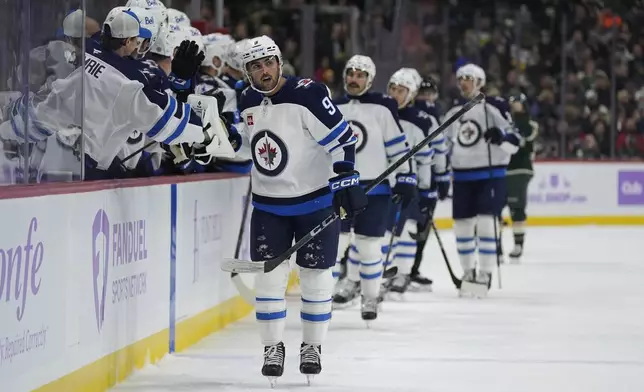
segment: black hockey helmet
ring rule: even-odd
[[[420,85],[418,94],[429,93],[434,93],[438,92],[438,88],[437,85],[434,80],[430,77],[424,77]]]
[[[520,94],[516,94],[509,97],[508,102],[511,108],[513,103],[517,102],[521,104],[523,108],[524,111],[527,111],[529,104],[528,106],[528,101],[526,95],[522,93],[518,93]]]

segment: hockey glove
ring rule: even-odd
[[[428,214],[432,215],[436,207],[437,201],[437,193],[426,189],[419,189],[419,193],[420,197],[419,202],[419,206],[420,212],[424,215]]]
[[[396,177],[396,184],[393,189],[394,195],[398,195],[402,204],[402,207],[405,208],[416,198],[417,194],[417,179],[416,175],[411,173],[405,174],[398,174]]]
[[[205,57],[203,51],[199,51],[199,48],[195,41],[184,40],[178,48],[172,60],[172,68],[169,76],[169,80],[173,88],[178,91],[187,90],[192,87],[192,81]]]
[[[367,196],[364,190],[360,185],[359,177],[359,173],[353,169],[353,165],[341,165],[345,162],[339,162],[334,165],[334,170],[338,175],[329,180],[329,186],[333,194],[333,207],[335,212],[343,219],[352,219],[365,210],[368,204]]]
[[[496,127],[492,127],[487,130],[484,134],[484,138],[486,142],[497,145],[501,145],[504,139],[505,135],[505,133],[500,128]]]
[[[168,146],[170,152],[173,157],[173,163],[176,170],[180,173],[185,174],[189,174],[193,172],[193,160],[189,157],[190,151],[190,146],[186,143],[178,145],[172,145]]]
[[[444,201],[448,196],[449,191],[450,187],[450,175],[447,173],[434,173],[436,184],[437,194],[438,200]]]

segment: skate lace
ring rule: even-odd
[[[363,310],[372,310],[376,309],[378,304],[377,299],[367,298],[366,298],[363,300],[362,307]]]
[[[281,365],[284,360],[284,352],[280,349],[278,345],[273,345],[266,350],[264,354],[265,364],[268,365]]]
[[[317,346],[309,344],[305,344],[300,348],[301,362],[306,363],[320,363],[320,352]]]

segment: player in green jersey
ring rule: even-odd
[[[512,156],[507,171],[507,204],[510,210],[514,240],[514,247],[509,256],[513,261],[518,262],[523,253],[527,217],[526,213],[528,185],[534,174],[533,165],[534,154],[533,149],[533,142],[538,133],[538,124],[530,118],[525,95],[521,94],[510,98],[509,102],[511,107],[513,120],[522,138],[519,150]]]

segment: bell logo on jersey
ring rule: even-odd
[[[357,141],[355,145],[356,153],[358,153],[362,151],[366,145],[368,138],[365,126],[359,122],[352,120],[348,120],[347,122],[351,128],[355,137],[356,137]]]
[[[302,87],[306,88],[307,87],[314,82],[310,79],[302,79],[300,80],[299,80],[296,86],[296,89]]]
[[[461,120],[459,127],[457,131],[457,139],[460,145],[464,147],[470,147],[476,144],[482,136],[482,132],[480,126],[475,121],[471,120]]]
[[[254,135],[251,142],[252,154],[255,169],[262,174],[273,177],[278,175],[285,169],[288,159],[288,154],[285,143],[276,135],[270,131],[266,130],[262,130]]]

